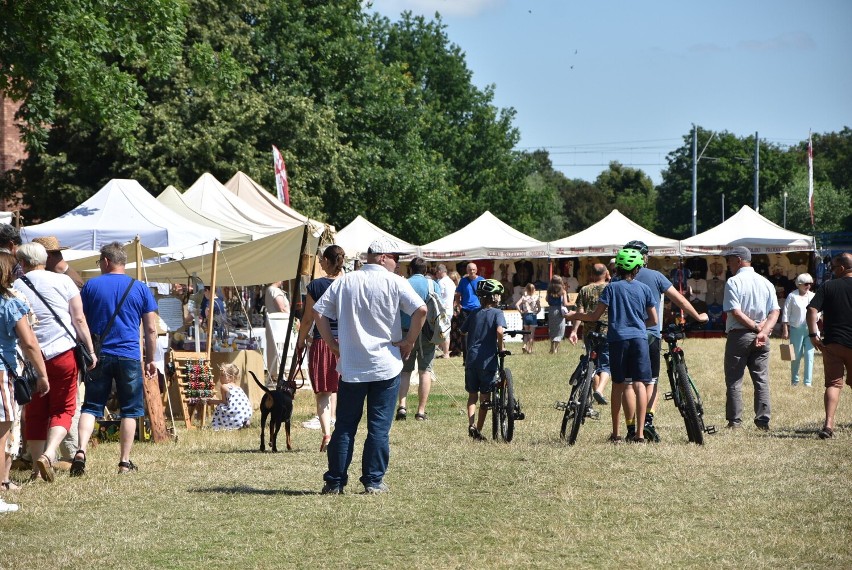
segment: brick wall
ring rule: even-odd
[[[25,148],[20,139],[20,131],[14,117],[20,104],[8,98],[0,92],[0,173],[14,168],[17,162],[25,158],[26,154]],[[20,195],[13,198],[0,199],[0,210],[7,211],[20,209]]]

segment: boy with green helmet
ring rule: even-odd
[[[634,278],[644,264],[644,259],[639,251],[632,249],[622,249],[616,254],[615,265],[620,279],[612,281],[602,292],[597,307],[590,313],[570,312],[565,318],[593,322],[598,321],[604,311],[608,309],[609,321],[607,340],[609,345],[612,386],[611,403],[612,431],[610,442],[621,441],[619,415],[622,404],[622,396],[631,383],[637,398],[625,398],[625,417],[632,417],[638,414],[644,417],[647,400],[647,386],[651,380],[651,370],[646,331],[646,325],[653,326],[657,321],[656,302],[650,289]],[[633,441],[640,443],[645,442],[641,424]],[[628,409],[635,400],[636,410]]]

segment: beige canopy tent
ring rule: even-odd
[[[366,253],[369,246],[373,241],[381,237],[385,237],[396,241],[400,248],[400,253],[415,255],[418,251],[417,247],[385,231],[358,215],[352,222],[337,232],[336,241],[344,250],[348,258],[357,258]]]
[[[215,269],[215,283],[220,286],[248,286],[297,278],[297,264],[295,260],[299,259],[302,251],[309,252],[315,251],[320,237],[303,225],[282,231],[261,239],[224,249],[219,252]],[[214,268],[213,253],[195,257],[145,266],[145,275],[148,280],[159,282],[182,283],[192,276],[199,276],[206,282]],[[304,239],[305,249],[301,250]]]
[[[600,256],[605,257],[614,256],[627,242],[635,240],[643,241],[649,248],[649,256],[678,256],[679,248],[677,240],[659,236],[637,224],[622,214],[616,208],[609,214],[596,223],[584,230],[565,238],[549,242],[551,257],[579,257]]]
[[[198,224],[220,230],[222,247],[225,248],[250,241],[255,237],[252,233],[243,230],[236,221],[231,221],[223,219],[218,219],[205,215],[202,211],[198,211],[189,206],[184,200],[180,192],[174,186],[170,185],[155,199],[177,214]],[[262,237],[259,233],[256,237]]]
[[[421,256],[428,260],[508,259],[541,258],[548,257],[547,243],[539,241],[513,228],[493,215],[490,211],[486,211],[478,218],[462,229],[430,243],[421,246]]]
[[[291,220],[299,224],[309,223],[320,226],[325,224],[316,220],[312,220],[289,206],[284,204],[275,196],[243,172],[239,171],[223,186],[234,194],[257,210],[274,219]]]

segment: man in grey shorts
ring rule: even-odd
[[[742,384],[744,372],[748,368],[754,387],[755,417],[754,422],[758,429],[768,430],[770,418],[769,353],[768,339],[780,314],[780,310],[774,287],[767,279],[757,274],[751,266],[751,253],[749,249],[740,246],[730,248],[722,252],[732,276],[725,284],[723,309],[728,315],[726,322],[727,337],[724,361],[726,388],[726,416],[728,428],[741,428],[743,407],[742,396]]]

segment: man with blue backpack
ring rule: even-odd
[[[409,390],[411,377],[416,362],[419,376],[418,397],[418,408],[414,418],[419,421],[427,421],[426,406],[430,392],[436,346],[433,341],[433,331],[428,322],[423,327],[408,358],[404,360],[400,381],[398,400],[398,406],[395,419],[399,421],[407,418],[407,397]],[[435,281],[426,277],[427,269],[427,262],[421,257],[414,257],[409,266],[409,271],[411,275],[408,280],[415,292],[428,304],[431,293],[435,293],[440,300],[440,288]],[[401,313],[403,336],[407,333],[412,318],[405,313]]]

